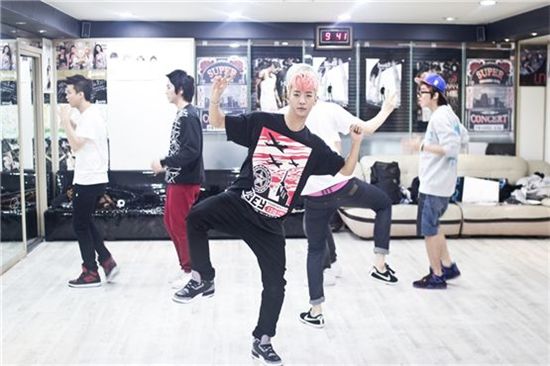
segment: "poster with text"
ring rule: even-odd
[[[231,56],[227,57],[197,57],[197,78],[196,82],[197,86],[197,107],[199,108],[201,121],[204,130],[220,130],[214,128],[209,124],[208,117],[208,111],[210,104],[210,99],[212,83],[214,77],[219,76],[231,77],[231,81],[222,96],[219,105],[226,115],[232,115],[246,113],[248,106],[247,63],[247,58],[240,56]]]
[[[513,63],[508,59],[468,59],[466,73],[466,117],[468,130],[478,132],[507,132],[512,131],[513,121],[514,92],[513,87]]]
[[[401,93],[402,71],[402,67],[404,60],[400,59],[390,60],[392,59],[366,58],[366,102],[371,105],[378,107],[381,107],[386,97],[394,93],[397,95],[397,103],[396,108],[399,108],[401,104]]]

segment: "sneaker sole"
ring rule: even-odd
[[[325,324],[313,324],[308,322],[300,317],[299,318],[299,319],[302,323],[314,328],[319,329],[324,328]]]
[[[118,275],[120,271],[118,267],[119,266],[115,266],[111,271],[109,275],[110,276],[106,276],[106,282],[110,283],[114,281],[112,280]]]
[[[68,286],[72,288],[88,288],[99,287],[101,286],[101,282],[97,283],[87,284],[70,284],[69,282]]]
[[[372,281],[374,281],[378,283],[380,283],[391,286],[394,286],[398,284],[398,281],[394,282],[388,282],[384,280],[378,279],[374,277],[371,275],[370,277]]]
[[[195,301],[199,298],[203,297],[206,298],[210,298],[214,296],[215,292],[216,291],[210,291],[202,294],[202,296],[198,296],[198,295],[192,298],[185,298],[179,297],[174,294],[171,299],[175,302],[184,304],[188,304]]]
[[[260,357],[261,356],[253,351],[251,353],[251,358],[254,360],[258,361],[262,364],[268,366],[282,366],[283,364],[283,362],[269,362]]]

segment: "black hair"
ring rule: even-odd
[[[92,80],[88,79],[81,75],[77,74],[66,78],[66,85],[73,85],[76,92],[83,92],[86,101],[91,101],[92,89]]]
[[[192,101],[195,91],[194,78],[186,73],[184,70],[177,69],[166,75],[170,82],[174,87],[177,95],[182,90],[182,95],[184,100],[188,102]]]

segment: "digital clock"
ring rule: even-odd
[[[316,49],[352,49],[352,27],[348,26],[317,26],[316,37]]]

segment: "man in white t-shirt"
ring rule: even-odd
[[[118,267],[111,254],[105,246],[102,236],[93,222],[93,215],[98,199],[104,194],[108,178],[107,172],[108,164],[107,126],[98,109],[91,103],[92,81],[80,75],[75,75],[67,78],[66,97],[69,104],[60,109],[60,120],[61,126],[65,131],[72,151],[76,158],[74,171],[73,226],[79,245],[82,259],[82,272],[79,277],[68,282],[70,287],[96,287],[101,285],[96,256],[105,273],[107,282],[111,281],[118,273]],[[75,117],[71,118],[71,108],[75,108],[80,113]]]
[[[369,208],[376,212],[374,228],[375,260],[370,274],[372,279],[385,284],[395,284],[398,280],[394,272],[385,262],[385,257],[389,252],[389,246],[392,202],[382,190],[359,179],[337,174],[333,176],[327,175],[309,177],[302,193],[305,208],[304,225],[308,243],[307,271],[311,310],[300,314],[300,320],[307,325],[319,328],[324,326],[321,304],[325,301],[323,288],[324,276],[323,271],[329,259],[334,263],[336,259],[333,239],[329,224],[332,217],[340,206]],[[341,153],[341,143],[340,134],[348,134],[350,126],[356,124],[361,126],[365,135],[373,134],[383,123],[395,108],[396,95],[392,94],[384,103],[379,113],[367,123],[354,116],[338,105],[318,100],[306,119],[306,126],[319,137],[334,151]],[[288,70],[287,77],[291,77],[296,73],[311,69],[311,65],[299,64]],[[332,258],[330,258],[327,248],[332,252]]]

